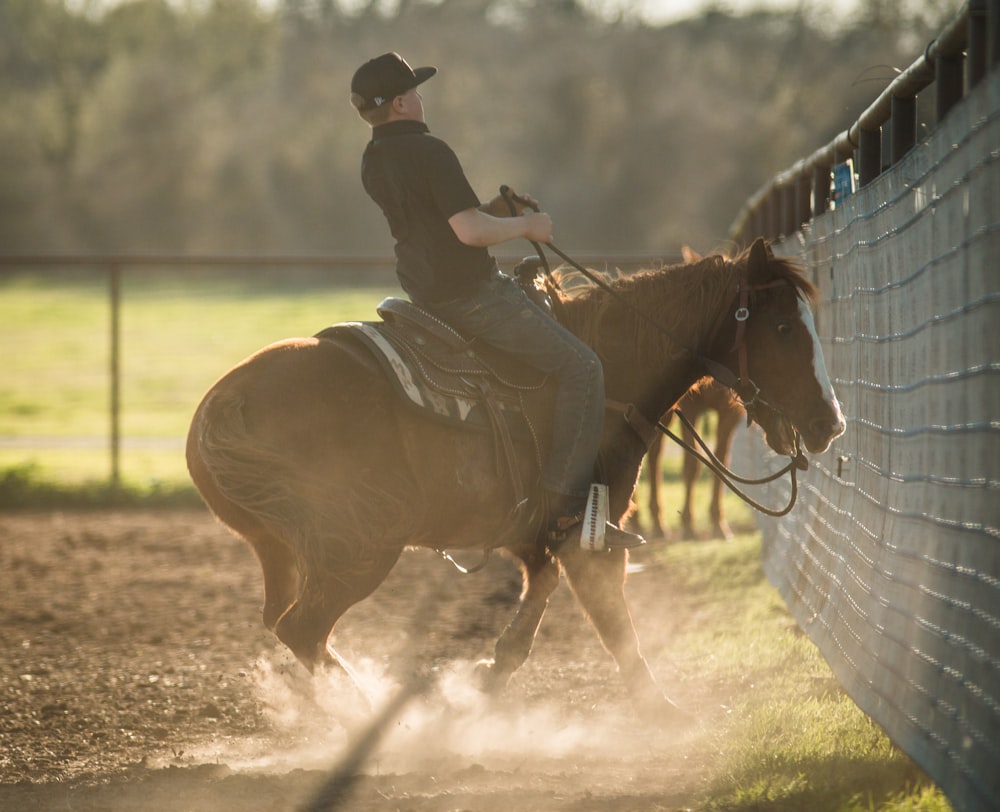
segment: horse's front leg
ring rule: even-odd
[[[559,558],[565,570],[569,584],[583,610],[596,629],[604,646],[614,658],[632,699],[643,713],[656,712],[664,722],[677,723],[690,721],[688,715],[667,698],[657,684],[641,652],[637,635],[624,595],[626,551],[599,553],[589,552],[567,545],[565,549],[559,551]]]
[[[480,663],[479,674],[483,690],[492,694],[498,693],[505,688],[511,676],[527,659],[550,596],[559,582],[559,565],[550,555],[534,546],[510,550],[521,559],[524,586],[519,607],[514,617],[501,634],[495,646],[494,660]]]

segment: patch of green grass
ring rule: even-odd
[[[675,631],[669,646],[678,674],[693,675],[705,689],[714,687],[717,693],[711,702],[717,710],[709,733],[696,747],[702,751],[696,756],[714,762],[714,776],[704,794],[704,809],[729,812],[767,810],[794,812],[809,810],[903,812],[946,812],[951,807],[941,793],[840,688],[815,646],[796,626],[775,589],[766,581],[761,564],[759,534],[742,534],[734,542],[701,542],[669,545],[657,553],[656,565],[668,572],[672,587],[700,621]]]
[[[177,488],[188,482],[183,456],[183,442],[192,413],[204,392],[229,368],[264,345],[283,338],[309,335],[340,321],[374,319],[376,304],[387,295],[398,295],[398,288],[384,286],[344,288],[318,274],[223,274],[187,269],[171,273],[137,271],[125,274],[122,286],[120,370],[121,477],[148,491],[162,483]],[[62,486],[105,479],[110,475],[111,329],[109,286],[104,271],[81,271],[70,274],[23,274],[0,277],[0,343],[7,349],[0,370],[0,471],[31,468],[33,481],[49,481]]]
[[[203,503],[192,484],[165,483],[153,480],[142,483],[124,481],[113,487],[108,479],[86,479],[63,482],[45,475],[32,463],[0,469],[0,509],[56,509],[128,507],[185,508],[198,507]]]
[[[725,744],[727,751],[722,774],[716,785],[717,799],[711,806],[720,809],[756,809],[765,805],[772,809],[835,809],[857,800],[857,786],[865,787],[869,797],[885,799],[902,785],[910,784],[920,775],[906,758],[893,746],[881,730],[862,714],[848,697],[837,693],[821,697],[805,695],[794,687],[801,684],[790,679],[784,687],[790,694],[760,702],[754,700],[739,704],[735,710],[739,723]],[[795,663],[794,657],[785,662],[786,668]]]
[[[660,462],[663,473],[663,481],[660,493],[661,521],[667,532],[679,531],[680,526],[680,513],[684,495],[684,488],[680,473],[683,450],[668,441],[665,445]],[[695,483],[692,507],[695,532],[707,535],[710,530],[709,509],[711,500],[713,475],[703,466]],[[752,510],[738,497],[727,489],[723,489],[722,501],[724,515],[735,532],[752,530],[755,526]],[[649,499],[649,475],[644,464],[634,499],[638,509],[638,517],[642,527],[648,527],[650,522]],[[714,431],[705,432],[706,441],[714,442]],[[740,471],[741,475],[755,472]],[[753,495],[752,488],[746,489]]]
[[[933,787],[915,785],[913,789],[890,794],[877,805],[870,793],[858,794],[835,812],[953,812],[953,808],[942,794]]]

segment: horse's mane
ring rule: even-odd
[[[559,321],[593,347],[612,320],[633,325],[634,335],[622,337],[645,359],[673,357],[691,348],[696,336],[711,328],[724,307],[728,307],[735,294],[737,280],[749,257],[749,248],[733,259],[717,254],[677,264],[625,274],[618,270],[593,273],[606,280],[620,299],[586,279],[587,288],[580,282],[586,278],[578,270],[562,267],[555,269],[552,274],[557,284],[566,286],[566,293],[549,283],[546,287]],[[770,277],[787,281],[804,301],[814,305],[817,289],[806,277],[801,266],[791,258],[768,256],[768,270]],[[659,330],[643,318],[624,318],[626,303],[653,317],[665,330]]]

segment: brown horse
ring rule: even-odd
[[[568,543],[551,554],[540,541],[541,510],[516,510],[509,483],[497,476],[491,437],[423,418],[402,402],[370,353],[353,342],[298,338],[271,344],[230,370],[209,391],[195,412],[187,443],[188,468],[195,483],[215,515],[252,546],[262,567],[264,583],[263,621],[309,670],[340,664],[328,642],[337,621],[350,606],[370,595],[390,571],[406,546],[464,550],[504,548],[523,564],[524,590],[518,611],[495,645],[495,658],[481,672],[485,690],[500,691],[527,657],[548,600],[563,570],[577,599],[616,662],[633,699],[671,715],[678,711],[656,684],[641,653],[624,594],[626,555],[623,551],[594,553]],[[772,449],[781,454],[795,454],[797,433],[811,452],[823,452],[844,429],[843,416],[828,379],[808,303],[815,290],[791,261],[775,257],[761,239],[735,260],[713,257],[615,281],[616,297],[599,288],[569,301],[552,290],[554,317],[592,345],[603,359],[608,399],[632,407],[607,411],[598,468],[609,487],[612,517],[625,514],[650,437],[646,429],[705,374],[705,358],[733,369],[742,368],[741,394],[753,402],[752,413]],[[535,449],[523,447],[518,457],[524,482],[538,482]],[[656,326],[633,308],[655,317]]]
[[[715,415],[715,441],[713,453],[722,464],[728,467],[733,437],[740,423],[745,417],[745,412],[731,389],[713,380],[707,380],[695,385],[678,403],[676,408],[684,414],[692,424],[696,425],[699,418],[710,413]],[[663,474],[660,460],[665,436],[658,433],[648,451],[645,462],[649,481],[648,507],[650,515],[650,526],[647,533],[651,539],[668,537],[661,520],[660,496]],[[692,454],[682,450],[682,480],[684,488],[684,499],[681,511],[681,538],[687,540],[698,538],[694,528],[693,498],[701,464]],[[709,537],[719,539],[732,539],[732,532],[726,519],[722,502],[723,482],[712,474],[711,481],[712,490],[709,512],[711,523]],[[682,439],[690,446],[694,443],[693,435],[687,427],[681,424]],[[660,421],[669,428],[673,415],[672,410]]]

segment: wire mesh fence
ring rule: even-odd
[[[940,785],[957,809],[978,812],[1000,808],[1000,320],[1000,74],[995,70],[902,162],[779,245],[775,252],[802,257],[822,292],[818,320],[828,367],[848,419],[848,430],[807,472],[796,509],[782,520],[762,519],[766,572],[853,699]],[[745,432],[736,444],[745,464],[766,453],[756,432]],[[772,484],[769,497],[780,502],[788,485]]]

